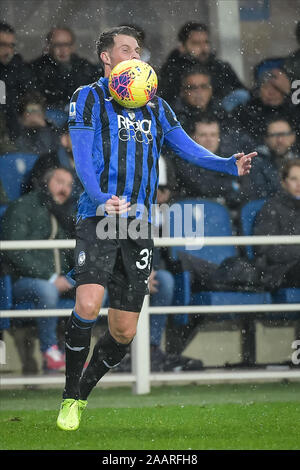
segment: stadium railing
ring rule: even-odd
[[[133,383],[133,393],[140,394],[150,393],[151,382],[187,381],[200,381],[206,383],[233,381],[270,381],[288,379],[300,380],[300,369],[282,370],[262,370],[205,372],[155,373],[150,373],[150,340],[149,314],[208,314],[231,313],[278,312],[300,311],[300,303],[267,304],[249,305],[185,306],[151,307],[149,303],[149,295],[145,300],[139,320],[136,337],[132,344],[132,374],[108,374],[100,381],[107,383]],[[188,246],[190,250],[192,246],[206,245],[215,246],[233,245],[237,246],[277,244],[300,244],[300,235],[294,236],[239,236],[187,238],[176,237],[172,238],[158,238],[154,239],[155,246]],[[19,241],[1,241],[0,250],[54,249],[74,249],[76,240],[21,240]],[[1,377],[1,385],[54,384],[64,384],[64,376],[39,376]],[[0,310],[0,318],[27,317],[30,312],[30,317],[47,316],[70,316],[70,310],[48,310]],[[107,309],[101,309],[101,315],[107,315]]]

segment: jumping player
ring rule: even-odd
[[[250,172],[252,158],[256,152],[246,155],[239,153],[229,158],[218,157],[196,143],[187,136],[170,107],[164,100],[156,96],[146,106],[132,110],[120,106],[111,98],[108,87],[108,78],[112,69],[121,61],[140,58],[141,51],[139,33],[131,27],[124,26],[114,28],[101,34],[97,43],[97,52],[104,67],[105,76],[93,84],[81,87],[75,91],[70,104],[69,125],[77,174],[83,185],[84,191],[79,200],[75,255],[76,304],[66,326],[65,339],[66,361],[66,377],[63,399],[57,421],[58,427],[64,430],[78,429],[82,412],[86,406],[89,394],[98,381],[112,368],[118,365],[127,352],[136,332],[136,328],[144,297],[148,292],[148,280],[151,270],[153,241],[149,231],[149,236],[135,239],[128,235],[121,238],[117,222],[115,236],[103,239],[97,235],[99,224],[113,216],[119,223],[125,216],[134,220],[146,219],[151,226],[151,206],[155,204],[158,181],[158,160],[163,143],[167,144],[178,155],[192,163],[208,169],[236,175],[244,175]],[[92,328],[98,316],[106,287],[109,295],[108,329],[95,346],[88,366],[82,375],[83,368],[89,352]]]

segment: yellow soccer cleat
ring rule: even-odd
[[[63,399],[57,420],[57,426],[61,429],[65,431],[74,431],[78,429],[80,421],[79,412],[78,400],[72,399]]]
[[[81,420],[82,413],[86,407],[88,402],[86,401],[88,400],[83,400],[79,399],[78,402],[78,412],[79,424]]]

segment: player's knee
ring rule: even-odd
[[[89,320],[93,320],[97,318],[99,313],[100,308],[98,302],[96,302],[91,299],[85,299],[87,300],[80,301],[76,301],[75,310],[78,315],[83,318]]]
[[[136,327],[131,326],[128,326],[124,327],[115,327],[111,330],[111,334],[117,342],[121,343],[126,344],[130,343],[135,336],[136,334]]]

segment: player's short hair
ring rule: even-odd
[[[13,27],[7,23],[3,22],[0,22],[0,33],[4,33],[15,34],[15,31]]]
[[[191,32],[196,31],[201,32],[205,32],[209,35],[209,29],[207,25],[206,24],[192,21],[190,21],[183,25],[179,31],[177,36],[179,41],[183,44],[187,41]]]
[[[51,44],[55,31],[60,30],[65,31],[69,33],[71,37],[71,41],[73,45],[74,44],[76,39],[75,35],[72,29],[66,26],[62,26],[56,25],[58,26],[53,26],[47,34],[46,37],[46,42],[49,46]]]
[[[118,35],[122,34],[123,35],[130,36],[136,39],[139,45],[141,46],[142,40],[141,34],[138,30],[133,27],[123,25],[125,26],[120,26],[109,29],[102,32],[96,42],[96,47],[97,55],[101,61],[100,55],[102,52],[111,49],[114,45],[114,38]]]
[[[281,172],[281,179],[284,180],[289,176],[289,171],[290,173],[291,168],[295,166],[300,167],[300,157],[299,159],[295,159],[287,160],[283,165]]]

